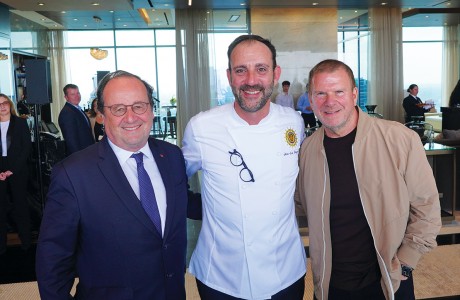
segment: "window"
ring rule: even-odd
[[[154,97],[159,99],[162,105],[169,105],[169,100],[176,95],[175,43],[175,31],[170,29],[166,30],[159,30],[147,29],[145,30],[123,30],[69,31],[65,32],[66,40],[66,55],[68,67],[68,74],[70,82],[78,85],[82,96],[81,107],[89,107],[91,101],[95,96],[97,85],[97,71],[107,71],[124,70],[137,75],[154,87],[155,91]],[[108,57],[102,60],[97,60],[90,56],[89,51],[90,47],[98,47],[109,52]]]
[[[443,27],[403,27],[403,64],[404,86],[406,90],[410,84],[417,84],[419,88],[419,92],[418,96],[424,102],[428,100],[433,100],[437,111],[440,111],[442,90],[441,80],[442,76],[442,67]]]
[[[115,57],[113,48],[103,48],[109,52],[107,58],[102,60],[95,60],[90,54],[89,48],[69,48],[64,51],[67,59],[67,70],[69,82],[77,85],[81,94],[81,99],[80,106],[84,108],[89,108],[92,100],[96,97],[97,71],[111,71],[115,70]]]
[[[226,104],[234,101],[234,96],[230,86],[229,85],[227,77],[228,61],[227,53],[228,47],[232,41],[244,33],[214,33],[213,37],[214,41],[214,50],[213,54],[210,49],[210,57],[212,57],[210,64],[210,69],[215,71],[216,92],[211,94],[217,95],[217,99],[213,99],[211,106]]]
[[[356,85],[359,93],[358,100],[358,105],[366,112],[365,106],[367,103],[367,89],[368,77],[367,73],[368,65],[368,32],[356,30],[357,31],[338,31],[338,59],[350,66],[355,76]]]

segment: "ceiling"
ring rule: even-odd
[[[397,7],[403,9],[403,26],[432,26],[455,25],[460,24],[460,0],[322,0],[177,0],[33,0],[0,0],[0,2],[8,6],[13,13],[12,17],[13,31],[16,16],[23,17],[50,29],[115,29],[164,28],[175,28],[174,9],[195,8],[221,10],[223,11],[214,11],[215,26],[231,26],[237,28],[246,26],[245,8],[329,8],[333,7],[339,9],[339,25],[352,25],[356,22],[367,23],[367,8],[372,7],[382,7],[382,1],[386,1],[385,7]],[[145,14],[150,20],[149,24],[144,21],[138,9],[144,9]],[[236,22],[229,22],[231,15],[240,16]],[[187,5],[189,1],[192,5]]]

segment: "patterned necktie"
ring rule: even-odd
[[[161,220],[155,196],[153,187],[149,176],[146,171],[144,167],[143,160],[143,153],[139,152],[131,155],[131,157],[135,159],[137,164],[138,180],[139,181],[140,199],[141,203],[144,209],[154,224],[160,235],[162,235]]]

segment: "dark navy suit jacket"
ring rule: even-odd
[[[51,182],[46,203],[38,241],[36,264],[36,270],[41,299],[68,299],[75,276],[79,277],[76,299],[159,299],[178,300],[185,299],[186,237],[187,195],[187,179],[184,159],[180,149],[176,146],[166,142],[150,139],[149,144],[165,186],[167,201],[166,220],[163,239],[145,212],[126,178],[118,161],[105,136],[101,141],[65,159],[53,167]]]
[[[68,156],[73,153],[83,149],[95,143],[94,136],[91,127],[89,119],[84,113],[70,103],[66,102],[59,115],[58,121],[66,146],[66,152]]]

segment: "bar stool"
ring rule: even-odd
[[[176,127],[177,123],[176,116],[170,116],[166,115],[168,116],[163,117],[164,125],[164,132],[163,139],[164,141],[168,134],[168,125],[169,127],[169,135],[173,138],[175,139],[177,136]]]

